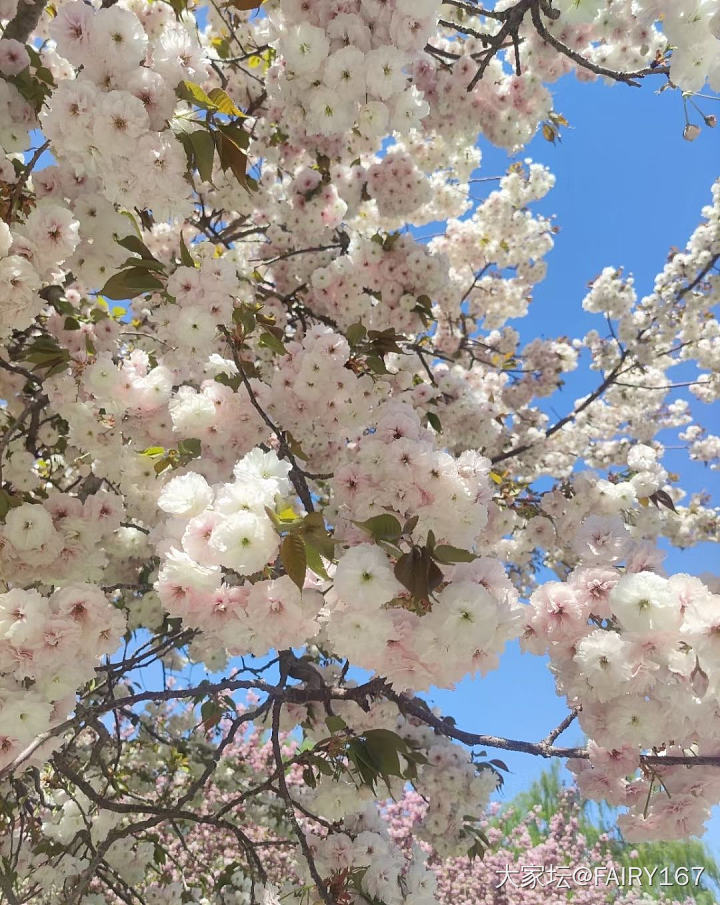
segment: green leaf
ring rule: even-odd
[[[442,426],[439,418],[436,413],[430,411],[426,412],[426,417],[429,424],[437,433],[442,433]]]
[[[218,131],[214,134],[221,165],[224,171],[231,169],[236,179],[242,184],[246,184],[247,156],[241,144],[237,132],[241,132],[245,137],[244,142],[246,147],[249,136],[241,130],[233,130],[227,126],[218,126]]]
[[[390,353],[404,354],[403,349],[397,344],[406,340],[402,334],[398,334],[393,328],[389,328],[382,331],[368,330],[368,338],[372,345],[375,352],[380,356]]]
[[[394,569],[395,578],[418,600],[427,600],[431,592],[443,581],[444,575],[433,561],[427,548],[417,546],[413,546],[410,552],[402,555],[398,560]]]
[[[138,239],[142,239],[142,234],[139,226],[135,217],[133,213],[127,210],[121,210],[120,212],[123,216],[127,218],[132,228],[134,233]]]
[[[414,515],[406,521],[403,527],[403,534],[410,535],[417,525],[419,520],[419,515]]]
[[[384,729],[374,729],[363,732],[365,739],[365,750],[368,756],[388,786],[390,777],[402,775],[399,754],[404,754],[408,749],[407,743],[398,735],[390,730]]]
[[[62,288],[60,287],[51,286],[42,291],[42,297],[47,299],[54,308],[59,313],[72,317],[75,313],[75,309],[73,305],[64,298]]]
[[[426,328],[433,319],[432,308],[432,300],[426,295],[420,295],[417,299],[417,304],[412,309],[413,312],[418,313],[424,325]]]
[[[221,373],[215,376],[215,381],[223,385],[228,386],[235,391],[237,391],[242,381],[241,377],[239,375],[235,376],[231,376],[225,373]]]
[[[141,268],[139,269],[154,271],[160,273],[164,273],[165,267],[161,262],[155,259],[151,259],[134,257],[127,258],[120,267],[124,268]]]
[[[223,714],[223,710],[219,706],[217,702],[213,700],[208,700],[201,706],[201,714],[203,727],[208,731],[218,724]]]
[[[329,580],[329,576],[324,566],[319,552],[314,546],[306,541],[305,548],[308,568],[317,575],[325,580]]]
[[[385,513],[380,515],[372,517],[362,522],[352,522],[367,532],[376,540],[396,541],[402,536],[402,527],[399,521],[389,513]]]
[[[241,306],[234,309],[232,313],[232,319],[235,324],[242,327],[243,333],[247,336],[255,329],[256,323],[255,315],[245,307]]]
[[[212,175],[215,146],[211,133],[203,128],[190,133],[190,141],[193,151],[195,165],[202,181],[212,182]]]
[[[69,316],[65,318],[63,329],[72,331],[80,329],[80,323],[75,317]]]
[[[333,733],[342,731],[347,728],[347,723],[340,717],[336,715],[330,715],[325,719],[325,723],[329,731]]]
[[[160,290],[164,288],[164,284],[155,276],[144,269],[137,267],[116,273],[109,279],[101,290],[101,294],[113,300],[120,300],[133,298],[144,293]]]
[[[304,541],[296,534],[288,534],[283,540],[280,547],[280,559],[286,573],[302,592],[305,580],[307,565],[307,560]]]
[[[296,458],[298,458],[306,462],[309,461],[309,458],[302,448],[300,444],[292,435],[288,430],[286,433],[287,444],[290,450]]]
[[[335,541],[330,535],[326,526],[322,512],[316,511],[308,514],[303,520],[300,530],[307,545],[312,546],[317,553],[329,560],[333,558]],[[316,563],[321,567],[322,563]],[[316,569],[311,566],[315,572]]]
[[[346,751],[348,758],[354,765],[364,783],[374,790],[378,775],[377,767],[370,757],[365,744],[361,739],[353,738],[348,743]]]
[[[155,463],[154,468],[155,473],[158,475],[160,474],[168,468],[172,466],[173,463],[170,457],[166,456]]]
[[[231,122],[227,123],[221,123],[217,124],[217,129],[242,150],[246,150],[249,146],[250,136],[248,132],[237,122]]]
[[[25,47],[27,53],[30,59],[31,65],[36,68],[40,67],[42,64],[42,59],[40,55],[36,49],[30,44],[26,44]]]
[[[164,447],[158,446],[153,446],[145,449],[139,454],[148,457],[153,457],[157,456],[164,455],[166,451]]]
[[[265,505],[264,510],[268,517],[271,521],[277,533],[279,534],[285,529],[276,513],[269,507]]]
[[[389,373],[382,358],[381,357],[372,355],[367,357],[366,362],[369,369],[374,373],[380,375],[384,375]]]
[[[478,557],[469,551],[449,545],[439,545],[434,548],[432,555],[439,562],[446,564],[461,562],[472,562]]]
[[[190,438],[179,441],[178,449],[180,453],[196,458],[201,455],[201,441],[196,438]]]
[[[57,353],[61,350],[57,343],[53,338],[46,335],[42,335],[37,337],[27,351],[31,353],[40,352],[53,353]],[[28,358],[25,360],[33,360]]]
[[[188,81],[182,81],[176,89],[176,93],[179,98],[186,101],[191,104],[207,110],[215,110],[216,106],[212,100],[199,85]]]
[[[46,67],[41,66],[36,69],[35,73],[35,77],[46,83],[48,85],[55,88],[55,83],[52,72]]]
[[[658,504],[661,504],[675,513],[677,512],[674,502],[666,490],[659,489],[650,496],[650,500],[654,502],[657,507],[659,508]]]
[[[180,260],[182,265],[189,267],[198,267],[195,261],[192,257],[184,240],[182,233],[180,235]]]
[[[137,237],[133,235],[130,235],[116,240],[119,245],[132,252],[144,259],[153,261],[157,260],[152,254],[146,245]]]
[[[349,326],[345,332],[345,335],[350,345],[354,346],[364,339],[367,334],[367,330],[363,324],[358,322]]]
[[[258,344],[262,347],[268,348],[275,353],[283,355],[287,354],[287,351],[282,341],[272,333],[268,332],[264,332],[259,336]]]
[[[230,97],[223,89],[216,87],[209,92],[209,98],[220,113],[240,117],[244,115],[236,106]]]
[[[186,4],[185,0],[166,0],[172,8],[175,13],[177,19],[179,20],[184,12],[186,11]]]
[[[47,336],[39,336],[32,344],[23,355],[23,360],[34,364],[33,371],[38,371],[46,368],[46,376],[51,376],[63,370],[71,359],[68,351],[59,347],[55,340]]]
[[[248,11],[258,9],[265,0],[229,0],[228,5],[242,11]]]
[[[21,498],[10,494],[0,488],[0,521],[4,521],[7,514],[12,508],[22,505],[23,501]]]

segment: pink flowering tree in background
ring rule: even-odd
[[[0,0],[0,775],[0,892],[9,905],[171,902],[417,905],[456,900],[457,869],[472,901],[533,901],[528,891],[495,893],[465,859],[508,843],[487,812],[505,766],[488,748],[568,760],[582,796],[620,808],[617,826],[630,841],[678,840],[700,832],[720,794],[720,584],[715,576],[666,575],[658,541],[683,547],[718,538],[718,510],[665,468],[665,430],[696,460],[718,467],[720,440],[697,422],[696,411],[720,395],[720,331],[714,310],[720,283],[720,181],[713,185],[684,251],[672,251],[650,294],[638,299],[631,277],[607,266],[577,303],[597,317],[597,328],[580,337],[521,342],[507,320],[526,314],[556,231],[532,206],[553,188],[552,173],[531,161],[513,164],[483,201],[471,200],[470,184],[482,160],[477,137],[513,151],[539,131],[553,141],[566,122],[553,108],[552,83],[565,74],[634,86],[647,79],[683,97],[720,88],[720,1],[703,0],[503,0],[488,8],[459,0],[283,0],[214,2]],[[531,653],[548,656],[569,716],[541,741],[496,738],[430,709],[422,693],[496,668],[505,645],[516,638]],[[544,847],[517,836],[532,857],[603,859],[606,850],[576,836],[568,804]],[[553,419],[547,401],[582,360],[595,375],[595,388]],[[564,748],[558,738],[576,720],[589,739],[584,747]],[[425,244],[410,229],[440,221],[442,233]],[[603,902],[607,893],[580,889],[572,901]],[[684,137],[696,139],[701,126],[688,120]]]
[[[409,861],[412,866],[402,874],[404,884],[423,882],[411,900],[436,902],[440,905],[513,905],[567,902],[570,889],[573,901],[587,905],[654,905],[659,890],[668,902],[713,904],[712,887],[720,878],[717,866],[700,843],[644,843],[635,848],[622,847],[598,821],[589,819],[576,793],[561,786],[555,773],[548,773],[504,810],[495,802],[477,825],[490,847],[483,859],[458,855],[438,836],[434,844],[425,837],[428,805],[422,794],[407,788],[383,805],[379,813],[371,802],[364,807],[360,825],[333,833],[332,860],[329,864],[319,848],[326,831],[322,822],[301,814],[300,821],[319,867],[340,880],[352,867],[350,857],[359,847],[393,849],[400,868]],[[261,775],[273,769],[272,741],[256,728],[224,747],[224,759],[233,765],[209,787],[207,803],[219,815],[233,809],[242,816],[242,832],[247,841],[239,843],[233,828],[191,820],[181,835],[167,823],[146,834],[137,850],[132,839],[114,846],[92,883],[86,900],[94,905],[123,902],[121,891],[129,888],[147,905],[210,901],[226,905],[247,902],[251,893],[242,847],[250,843],[261,856],[269,881],[280,887],[309,890],[308,878],[293,856],[295,844],[291,827],[273,795],[257,796],[250,811],[246,794]],[[76,800],[61,797],[62,809],[50,817],[43,830],[57,847],[80,831],[84,800],[80,792]],[[309,797],[305,785],[302,746],[282,732],[282,752],[289,764],[287,783],[300,807]],[[165,757],[159,758],[160,770],[149,768],[147,745],[138,735],[129,745],[141,759],[136,761],[146,783],[167,782],[168,774],[183,768],[169,766]],[[168,708],[156,707],[141,731],[162,735],[170,731]],[[673,883],[676,868],[690,865],[705,868],[698,887]],[[630,865],[643,865],[645,889],[635,889],[622,878]],[[534,884],[516,865],[544,865],[545,871]],[[225,738],[232,721],[223,719],[217,728],[217,740]],[[590,883],[573,869],[580,865],[599,881]],[[185,714],[188,730],[193,727],[192,704]],[[668,871],[664,888],[658,889],[663,868]],[[211,896],[202,875],[212,875]],[[440,744],[450,760],[453,747]],[[338,888],[338,902],[349,898]],[[571,864],[563,881],[562,867]],[[120,823],[118,811],[110,822]],[[365,884],[376,882],[372,872]],[[656,881],[649,890],[648,875]]]

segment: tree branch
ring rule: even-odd
[[[295,812],[295,804],[290,794],[286,780],[279,735],[279,730],[282,702],[278,700],[273,704],[271,739],[273,752],[278,772],[278,783],[280,794],[285,804],[285,811],[297,840],[319,894],[325,905],[335,905],[333,898],[330,894],[326,885],[319,873],[313,856],[304,833],[298,822]]]
[[[561,734],[570,726],[577,716],[581,709],[580,705],[572,710],[558,726],[552,730],[540,744],[545,747],[550,748]]]
[[[530,11],[533,24],[538,34],[545,42],[580,66],[598,75],[607,77],[634,87],[641,87],[637,79],[653,74],[668,74],[670,69],[666,66],[648,67],[644,69],[628,73],[612,70],[592,62],[565,44],[550,32],[543,23],[538,5],[533,4]]]
[[[296,459],[289,447],[284,433],[271,419],[259,403],[250,383],[237,353],[234,340],[228,330],[223,327],[222,331],[229,343],[234,362],[253,406],[264,422],[277,438],[279,445],[279,451],[282,456],[288,459],[292,466],[289,477],[307,512],[313,512],[314,508],[310,492],[305,479],[305,475],[299,467]]]
[[[20,0],[16,14],[8,23],[3,34],[3,39],[13,39],[26,44],[30,34],[35,30],[46,4],[46,0],[31,0],[27,2]]]
[[[496,35],[490,37],[489,42],[491,50],[482,61],[467,88],[468,93],[472,91],[476,85],[482,78],[491,60],[499,50],[503,48],[505,40],[510,37],[517,53],[517,45],[519,41],[518,31],[528,10],[537,0],[521,0],[515,6],[505,12],[505,21]]]
[[[545,439],[549,438],[574,419],[605,392],[618,376],[627,357],[627,351],[623,350],[617,363],[605,378],[601,384],[570,413],[562,418],[545,431]],[[495,456],[491,460],[493,464],[504,461],[530,449],[535,443],[528,443],[513,448]]]

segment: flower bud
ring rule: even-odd
[[[705,123],[708,127],[713,128],[717,126],[718,120],[716,115],[711,114],[709,115],[705,115],[704,118]]]
[[[700,127],[694,124],[688,123],[685,127],[683,133],[683,138],[688,141],[693,141],[697,138],[701,131]]]

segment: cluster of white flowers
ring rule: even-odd
[[[160,600],[170,615],[182,617],[186,625],[203,629],[206,642],[235,655],[251,653],[262,655],[270,648],[300,646],[316,634],[318,627],[314,619],[322,605],[322,597],[312,589],[301,592],[287,575],[248,583],[240,580],[261,573],[276,559],[280,540],[265,509],[281,503],[290,496],[289,467],[274,454],[255,450],[236,463],[234,482],[211,488],[201,475],[192,472],[173,478],[163,489],[157,505],[172,518],[158,531],[159,549],[165,553],[156,586]]]
[[[87,584],[69,584],[47,597],[34,590],[13,589],[0,595],[0,768],[8,765],[28,746],[52,726],[65,720],[75,707],[76,689],[91,678],[100,657],[115,651],[125,629],[124,615],[112,606],[98,587]],[[31,513],[23,512],[24,506],[13,511],[15,536],[31,537],[40,530]],[[29,764],[42,764],[60,742],[50,739],[37,749]]]
[[[124,515],[122,500],[115,494],[103,491],[87,496],[84,502],[72,495],[53,491],[43,503],[22,503],[9,510],[0,529],[0,568],[4,580],[18,586],[32,583],[37,580],[38,569],[45,584],[84,580],[100,581],[109,559],[104,545],[112,545],[112,539],[119,528]],[[22,460],[14,467],[27,468],[27,461]]]
[[[202,76],[205,70],[189,28],[169,23],[151,40],[136,13],[119,6],[95,10],[92,6],[76,1],[61,5],[49,29],[57,54],[71,66],[83,66],[78,78],[61,80],[40,120],[44,133],[51,140],[62,171],[72,176],[82,191],[70,194],[71,200],[94,190],[108,201],[126,208],[144,208],[151,197],[153,213],[160,219],[170,216],[187,216],[192,209],[189,187],[185,180],[186,160],[181,146],[167,130],[167,121],[173,116],[177,102],[174,91],[181,79]],[[85,255],[96,258],[103,248],[95,249],[93,229],[82,235],[89,248]],[[60,182],[57,191],[59,198],[64,187]],[[152,66],[145,65],[146,57],[152,60]]]
[[[350,358],[350,345],[344,336],[322,326],[310,328],[303,340],[288,343],[283,369],[274,371],[267,403],[272,416],[287,427],[300,443],[309,462],[319,471],[334,467],[346,456],[348,443],[359,440],[371,419],[373,404],[379,396],[379,390],[369,375],[356,376],[347,366]]]
[[[424,328],[419,312],[421,295],[429,300],[442,294],[447,278],[447,266],[442,255],[429,253],[426,247],[415,241],[409,236],[397,236],[387,248],[380,242],[365,238],[351,243],[348,255],[337,258],[327,267],[317,268],[311,275],[312,291],[309,300],[315,310],[330,317],[343,329],[359,323],[371,330],[395,329],[409,334],[420,333]]]
[[[531,215],[528,205],[543,198],[554,185],[554,177],[545,166],[528,162],[514,168],[500,180],[499,187],[477,206],[470,217],[462,219],[450,219],[444,234],[428,243],[431,250],[446,254],[450,262],[451,291],[446,294],[450,299],[442,308],[449,316],[458,317],[459,299],[467,303],[465,312],[487,329],[499,328],[510,318],[526,315],[533,285],[544,279],[546,267],[543,258],[553,247],[551,222],[545,217]],[[501,278],[503,271],[512,273]]]
[[[386,731],[389,725],[422,759],[413,782],[414,787],[428,802],[428,811],[414,827],[418,839],[428,843],[443,857],[461,856],[468,850],[465,825],[484,813],[490,796],[498,786],[498,774],[487,766],[477,766],[465,749],[412,718],[399,714],[394,704],[376,703],[366,713],[354,702],[341,702],[333,706],[336,712],[357,734],[377,729]],[[358,860],[368,851],[360,851],[372,832],[376,849],[373,865],[384,860],[391,873],[388,883],[392,886],[406,870],[420,871],[416,861],[421,851],[415,848],[409,862],[401,856],[388,835],[387,823],[381,820],[371,792],[366,788],[358,789],[348,776],[336,778],[320,776],[316,788],[303,787],[300,799],[312,812],[328,820],[343,820],[348,832],[330,834],[321,839],[314,837],[311,843],[315,855],[330,872],[368,865]],[[321,740],[326,734],[324,723],[305,719],[307,740]],[[401,796],[404,783],[400,777],[388,777],[388,794],[398,800]],[[408,905],[417,901],[408,893]],[[392,895],[391,901],[399,896],[396,891]]]
[[[282,0],[277,6],[268,8],[270,40],[276,40],[280,56],[268,73],[271,117],[296,140],[308,136],[339,136],[355,127],[363,137],[377,139],[394,130],[401,132],[417,127],[429,108],[419,92],[409,84],[408,65],[434,31],[440,5],[439,0],[392,0],[388,3],[360,2],[345,3],[341,12],[325,0],[306,8],[290,0]]]
[[[700,91],[708,80],[715,91],[720,89],[720,12],[714,2],[706,0],[694,3],[670,3],[665,0],[645,0],[613,4],[611,8],[601,0],[557,0],[554,4],[561,14],[560,23],[584,24],[591,26],[590,38],[598,42],[601,35],[611,35],[608,47],[598,48],[588,57],[613,69],[631,71],[639,69],[648,57],[641,52],[657,41],[659,34],[652,26],[657,19],[662,21],[662,35],[673,48],[670,71],[672,80],[684,90],[691,92]],[[635,49],[638,43],[641,49],[639,55]],[[632,30],[623,32],[629,23]]]
[[[526,648],[538,653],[549,652],[559,692],[566,696],[570,706],[578,708],[580,724],[592,741],[590,764],[573,765],[583,794],[631,809],[620,820],[626,839],[672,838],[701,833],[713,802],[720,798],[720,785],[710,770],[688,784],[685,770],[657,764],[660,786],[651,772],[635,779],[642,751],[662,751],[669,755],[690,750],[699,755],[717,752],[717,739],[711,728],[717,718],[716,690],[720,679],[718,638],[718,600],[700,580],[681,574],[666,578],[652,571],[620,571],[611,564],[626,559],[627,541],[617,529],[602,536],[599,546],[592,543],[582,565],[563,583],[547,583],[532,595],[533,614],[523,635]]]
[[[62,266],[72,254],[78,244],[78,222],[67,208],[47,202],[38,204],[20,224],[14,226],[12,233],[6,223],[0,223],[0,321],[0,338],[6,338],[13,329],[25,329],[30,326],[45,304],[37,293],[44,283],[52,282],[63,274]]]

